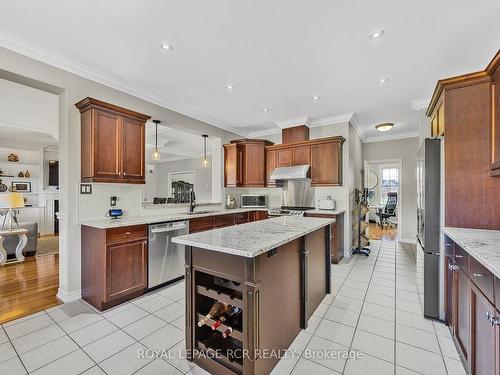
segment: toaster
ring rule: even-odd
[[[318,202],[318,208],[321,210],[335,210],[336,208],[336,201],[331,199],[320,199]]]

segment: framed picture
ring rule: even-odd
[[[13,192],[26,193],[31,192],[31,182],[12,182],[12,190]]]

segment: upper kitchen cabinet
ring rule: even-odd
[[[145,184],[145,123],[151,117],[146,115],[123,108],[95,99],[88,97],[75,104],[81,114],[81,182],[132,183]]]
[[[311,186],[342,186],[342,146],[343,138],[340,140],[320,142],[316,144],[311,145]]]
[[[224,179],[226,187],[264,187],[266,184],[266,154],[265,147],[274,143],[265,140],[251,139],[242,139],[233,141],[229,144],[224,145]]]
[[[491,162],[491,176],[500,176],[500,50],[495,57],[485,70],[490,74],[492,82],[491,81],[492,103],[492,139]]]
[[[291,147],[279,148],[275,151],[276,155],[276,159],[275,166],[280,167],[284,166],[305,165],[309,165],[311,158],[311,146],[306,144],[306,145]]]

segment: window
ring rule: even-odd
[[[398,192],[399,180],[399,172],[398,168],[394,167],[382,167],[382,172],[381,195],[381,203],[384,204],[387,202],[387,193],[392,192]]]

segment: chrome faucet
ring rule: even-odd
[[[196,206],[196,199],[195,195],[194,190],[191,190],[190,193],[189,201],[190,207],[189,205],[190,211],[190,213],[193,213]]]

